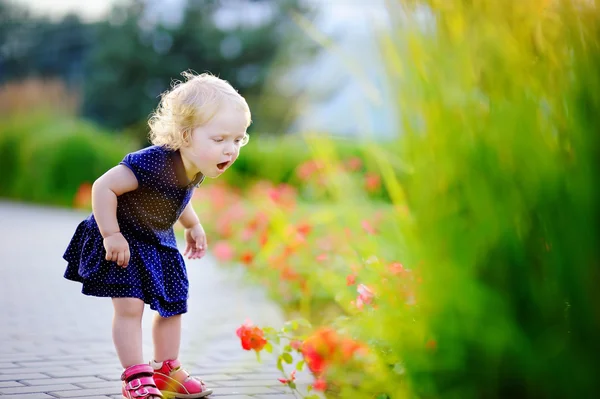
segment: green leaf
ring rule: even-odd
[[[292,347],[289,345],[287,345],[283,348],[284,352],[290,352],[292,351]]]
[[[270,327],[263,327],[262,329],[265,334],[276,334],[276,330],[274,328]]]
[[[308,385],[306,389],[307,389],[307,392],[311,392],[313,390],[313,386],[312,385]]]
[[[255,351],[257,360],[260,364],[261,362],[260,352],[259,351]]]
[[[294,361],[293,360],[292,356],[288,353],[287,352],[282,354],[281,354],[280,358],[288,364],[290,364]]]
[[[282,363],[282,360],[280,356],[277,361],[277,368],[281,371],[283,372],[284,371]]]
[[[314,394],[313,395],[305,396],[304,399],[320,399],[320,397],[318,395]]]
[[[293,382],[289,382],[289,385],[291,389],[296,389],[296,383],[292,381]]]
[[[305,362],[304,360],[300,361],[299,361],[296,366],[296,370],[301,371],[302,371],[304,366]]]
[[[271,343],[269,342],[264,346],[264,350],[268,352],[268,353],[272,353],[273,349],[273,347]]]

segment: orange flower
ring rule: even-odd
[[[247,320],[247,322],[236,330],[236,335],[240,338],[242,347],[245,350],[254,350],[257,352],[261,351],[267,343],[267,341],[264,337],[264,333],[258,326],[253,326],[251,322]]]
[[[281,276],[283,280],[291,281],[296,280],[301,276],[291,268],[289,266],[285,266],[281,272]]]
[[[269,238],[268,231],[267,233],[266,231],[262,233],[259,240],[260,246],[263,247],[267,244]]]
[[[305,340],[301,348],[301,352],[309,369],[316,375],[320,375],[332,360],[337,347],[338,337],[337,333],[333,330],[328,328],[324,328],[317,331],[310,337]]]
[[[316,258],[317,261],[322,262],[326,261],[328,259],[328,255],[324,253],[319,255]]]
[[[254,254],[248,250],[241,255],[240,260],[243,263],[247,265],[250,265],[252,262],[254,258]]]
[[[297,226],[297,230],[302,236],[306,237],[311,232],[312,228],[308,223],[303,223]]]
[[[77,208],[87,208],[91,206],[91,201],[92,185],[87,182],[83,182],[79,187],[74,197],[73,205]]]
[[[394,262],[389,265],[389,269],[392,274],[399,274],[405,271],[405,270],[402,264],[398,262]]]
[[[323,328],[318,330],[311,336],[304,341],[300,350],[309,369],[317,378],[321,378],[326,369],[332,364],[342,364],[348,362],[357,351],[366,351],[366,347],[361,343],[349,338],[340,337],[337,332],[329,328]]]
[[[351,274],[346,277],[346,282],[347,286],[351,286],[356,284],[356,275],[352,274]]]

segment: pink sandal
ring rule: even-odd
[[[125,399],[145,398],[149,399],[154,398],[163,398],[163,396],[157,387],[153,377],[154,370],[150,365],[144,364],[129,366],[122,374],[121,379],[123,381],[122,394]]]
[[[185,370],[181,368],[181,364],[179,360],[167,360],[161,363],[152,362],[152,367],[154,370],[154,379],[158,388],[162,393],[165,398],[176,398],[189,399],[202,398],[211,394],[213,391],[207,388],[203,381],[190,376]]]

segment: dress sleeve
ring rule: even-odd
[[[157,147],[150,147],[145,149],[128,154],[124,158],[120,163],[131,169],[137,179],[140,186],[146,186],[153,187],[164,179],[166,163],[167,158],[165,151]]]

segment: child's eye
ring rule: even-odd
[[[214,138],[213,141],[218,142],[222,142],[223,140],[223,138]]]

